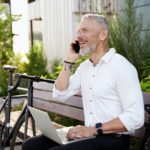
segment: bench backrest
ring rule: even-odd
[[[53,84],[51,83],[40,82],[38,83],[34,83],[34,84],[33,103],[34,107],[40,108],[45,110],[48,111],[52,112],[66,116],[79,120],[84,121],[83,108],[82,102],[82,98],[80,94],[73,96],[69,98],[64,102],[57,101],[52,98],[52,94]],[[145,104],[150,104],[150,93],[144,92],[143,91],[144,103]],[[137,130],[135,134],[132,135],[138,137],[143,137],[144,129],[144,127],[138,130]],[[147,114],[145,111],[145,119],[147,119]]]
[[[82,103],[82,99],[80,94],[73,96],[69,98],[64,102],[57,101],[52,98],[52,94],[53,84],[51,83],[39,82],[41,83],[34,83],[33,103],[34,106],[38,108],[41,108],[48,111],[56,113],[73,118],[79,120],[84,121],[83,108]]]

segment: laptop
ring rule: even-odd
[[[35,121],[35,122],[39,128],[43,135],[44,135],[50,139],[51,139],[56,142],[60,144],[65,144],[78,141],[81,140],[92,138],[94,137],[91,137],[79,139],[74,140],[70,141],[67,138],[67,134],[68,130],[72,127],[67,127],[60,129],[56,129],[52,123],[52,122],[48,114],[48,113],[38,109],[28,106],[29,110]]]

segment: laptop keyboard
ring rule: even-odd
[[[67,133],[66,132],[62,130],[58,130],[57,132],[59,136],[64,143],[67,143],[68,141],[67,137]]]

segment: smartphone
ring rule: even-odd
[[[79,53],[80,49],[80,46],[78,41],[76,41],[78,40],[74,41],[71,45],[75,52],[78,53]]]

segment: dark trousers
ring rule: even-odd
[[[98,136],[94,138],[83,140],[77,142],[73,142],[68,144],[63,145],[59,145],[59,144],[49,139],[44,136],[43,135],[34,137],[27,140],[23,143],[22,150],[129,150],[130,140],[129,136],[127,135],[122,135],[112,134],[108,134],[110,135],[106,135]]]

